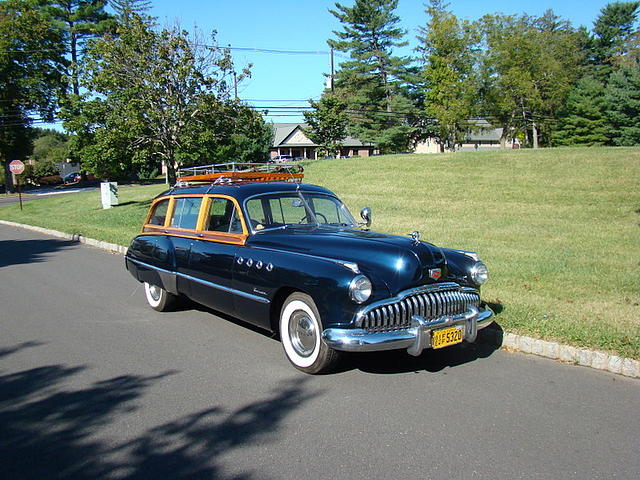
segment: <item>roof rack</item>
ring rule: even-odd
[[[302,166],[293,164],[243,163],[230,162],[232,163],[215,164],[178,169],[176,187],[182,187],[197,184],[229,184],[249,182],[274,182],[279,181],[300,183],[304,175]]]

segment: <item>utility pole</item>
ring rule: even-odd
[[[234,91],[235,99],[237,102],[238,98],[238,94],[237,75],[235,71],[235,69],[233,73],[234,83]]]
[[[330,88],[333,93],[334,89],[334,49],[332,46],[330,49],[330,68],[331,72],[330,81]]]

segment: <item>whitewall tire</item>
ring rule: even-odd
[[[170,310],[175,306],[177,298],[176,296],[168,292],[161,287],[144,282],[144,286],[146,299],[150,307],[158,311],[166,311]]]
[[[318,311],[311,297],[299,292],[290,295],[285,301],[281,310],[279,325],[280,336],[286,356],[297,369],[310,374],[327,372],[334,368],[339,359],[339,353],[329,347],[321,340],[322,324]]]

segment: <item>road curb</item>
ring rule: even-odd
[[[605,352],[553,342],[516,334],[489,327],[482,331],[481,342],[499,346],[507,350],[531,354],[563,362],[605,371],[629,377],[640,378],[640,361],[632,359],[609,354]]]
[[[111,243],[100,241],[77,234],[71,234],[45,228],[12,222],[10,221],[0,220],[0,224],[21,228],[45,234],[51,236],[85,244],[104,250],[116,253],[125,254],[127,250],[127,247]]]
[[[479,338],[482,342],[498,346],[504,349],[514,351],[531,354],[564,362],[635,378],[640,378],[640,361],[609,354],[605,352],[548,341],[503,331],[499,329],[489,327],[481,331]],[[104,250],[125,255],[127,247],[89,238],[76,234],[70,234],[49,229],[2,220],[0,220],[0,224],[27,229],[55,237],[85,244]]]

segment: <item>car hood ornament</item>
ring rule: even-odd
[[[416,245],[420,243],[420,232],[418,231],[414,231],[408,234]]]

